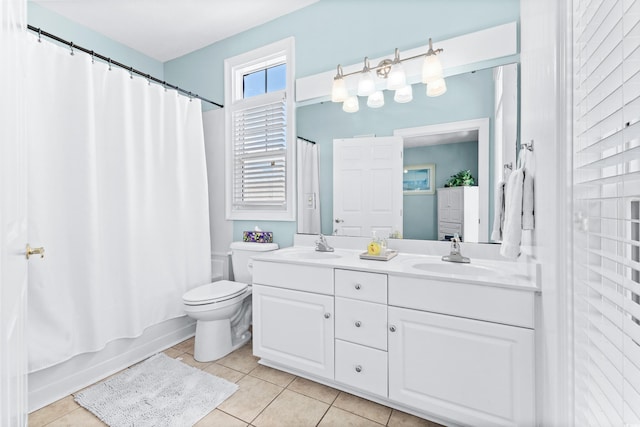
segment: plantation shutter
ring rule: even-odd
[[[573,104],[574,116],[573,141],[574,229],[573,256],[575,412],[575,425],[640,425],[640,141],[640,1],[624,0],[573,0],[574,79]]]
[[[263,209],[286,210],[286,177],[287,171],[286,156],[287,152],[286,139],[286,99],[282,93],[277,93],[272,96],[264,95],[261,104],[257,105],[249,100],[233,111],[233,160],[234,164],[233,187],[233,203],[234,209]]]

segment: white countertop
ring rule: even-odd
[[[252,257],[256,260],[291,264],[329,267],[390,274],[408,277],[431,279],[442,281],[459,282],[537,292],[540,290],[536,281],[536,270],[529,265],[511,262],[480,259],[471,259],[471,264],[461,264],[442,261],[441,256],[427,255],[412,253],[400,253],[389,261],[359,259],[359,255],[366,251],[360,250],[336,248],[334,252],[323,253],[315,251],[314,247],[302,246],[294,246]]]

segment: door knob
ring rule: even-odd
[[[344,220],[339,218],[335,218],[335,223],[340,224],[338,223],[343,223],[344,221]]]
[[[26,258],[30,260],[30,256],[35,255],[40,255],[41,258],[44,258],[44,253],[45,251],[43,247],[36,248],[32,248],[29,244],[27,244],[26,249]]]

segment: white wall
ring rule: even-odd
[[[224,278],[229,278],[227,252],[232,241],[233,227],[233,222],[225,219],[225,208],[224,204],[225,188],[224,129],[224,119],[225,115],[223,109],[217,109],[203,113],[203,120],[208,180],[209,192],[210,230],[211,240],[212,264],[213,275],[221,271]]]
[[[570,264],[568,219],[569,205],[568,153],[570,149],[567,121],[567,86],[570,82],[565,72],[566,62],[567,14],[570,7],[569,0],[521,0],[521,77],[522,81],[521,110],[521,138],[523,142],[534,141],[534,156],[536,230],[526,237],[530,250],[530,259],[541,264],[540,286],[542,290],[539,323],[541,333],[537,351],[538,389],[538,403],[542,416],[538,423],[545,426],[560,426],[571,425],[570,410],[570,388],[568,332],[570,307],[567,276]]]

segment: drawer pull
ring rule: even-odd
[[[360,290],[361,289],[361,285],[358,283],[357,282],[354,286],[356,290]]]
[[[331,316],[331,314],[329,313],[325,313],[324,316],[325,319],[329,319]]]
[[[361,327],[362,323],[360,321],[356,321],[355,323],[355,327],[359,327],[357,328]]]
[[[396,332],[397,329],[395,325],[391,325],[389,328],[390,331],[392,332]]]
[[[362,367],[361,365],[357,365],[355,368],[355,371],[359,373],[362,371]]]

